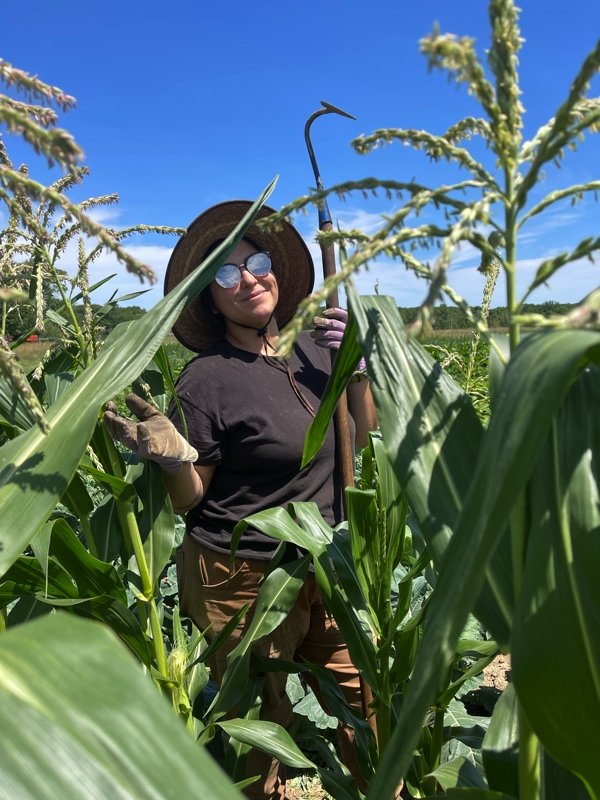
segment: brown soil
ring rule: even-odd
[[[499,654],[484,670],[483,675],[483,684],[500,690],[505,689],[511,679],[511,662],[510,655]]]
[[[287,800],[330,800],[331,796],[323,789],[317,776],[311,775],[301,775],[286,781],[286,796]]]

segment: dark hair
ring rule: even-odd
[[[202,257],[201,261],[203,261],[225,241],[225,237],[217,239],[207,248]],[[241,241],[247,242],[249,244],[257,250],[263,249],[254,241],[251,238],[244,236]]]

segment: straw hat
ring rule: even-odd
[[[312,289],[314,281],[314,268],[311,255],[303,239],[292,225],[284,221],[277,231],[263,231],[253,223],[244,234],[259,248],[269,252],[272,260],[272,269],[277,279],[279,290],[279,299],[274,315],[280,328],[288,323],[293,316],[299,303]],[[229,201],[212,206],[193,221],[175,247],[168,263],[165,279],[164,289],[165,295],[177,285],[202,262],[211,245],[229,235],[252,205],[251,201]],[[181,314],[173,328],[173,332],[179,341],[190,350],[198,352],[223,338],[223,329],[199,296]],[[275,212],[271,207],[263,206],[256,218],[265,217]]]

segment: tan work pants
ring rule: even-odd
[[[228,555],[208,550],[186,535],[177,559],[180,606],[182,613],[190,618],[201,631],[212,625],[212,634],[216,635],[243,604],[255,602],[260,581],[268,562],[237,558],[230,576]],[[325,609],[313,573],[309,573],[291,612],[272,634],[260,640],[253,649],[261,655],[300,662],[304,660],[324,666],[332,672],[351,707],[360,714],[362,706],[359,675],[351,660],[345,643],[335,622]],[[257,800],[282,800],[285,796],[285,769],[278,761],[254,748],[248,756],[247,775],[261,774],[261,779],[245,790],[246,796]],[[285,690],[287,675],[269,672],[265,677],[261,718],[288,727],[292,719],[292,707]],[[239,624],[226,644],[210,662],[212,676],[219,683],[226,667],[226,658],[248,628],[253,611],[252,605],[246,618]],[[354,776],[359,776],[354,754],[352,729],[339,725],[338,736],[342,758]],[[318,686],[306,675],[315,692],[319,696]]]

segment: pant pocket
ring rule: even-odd
[[[229,558],[225,555],[209,553],[205,551],[199,555],[198,561],[200,580],[203,593],[211,595],[227,594],[232,595],[247,582],[249,575],[249,570],[247,562],[241,559],[236,559],[230,569]]]

